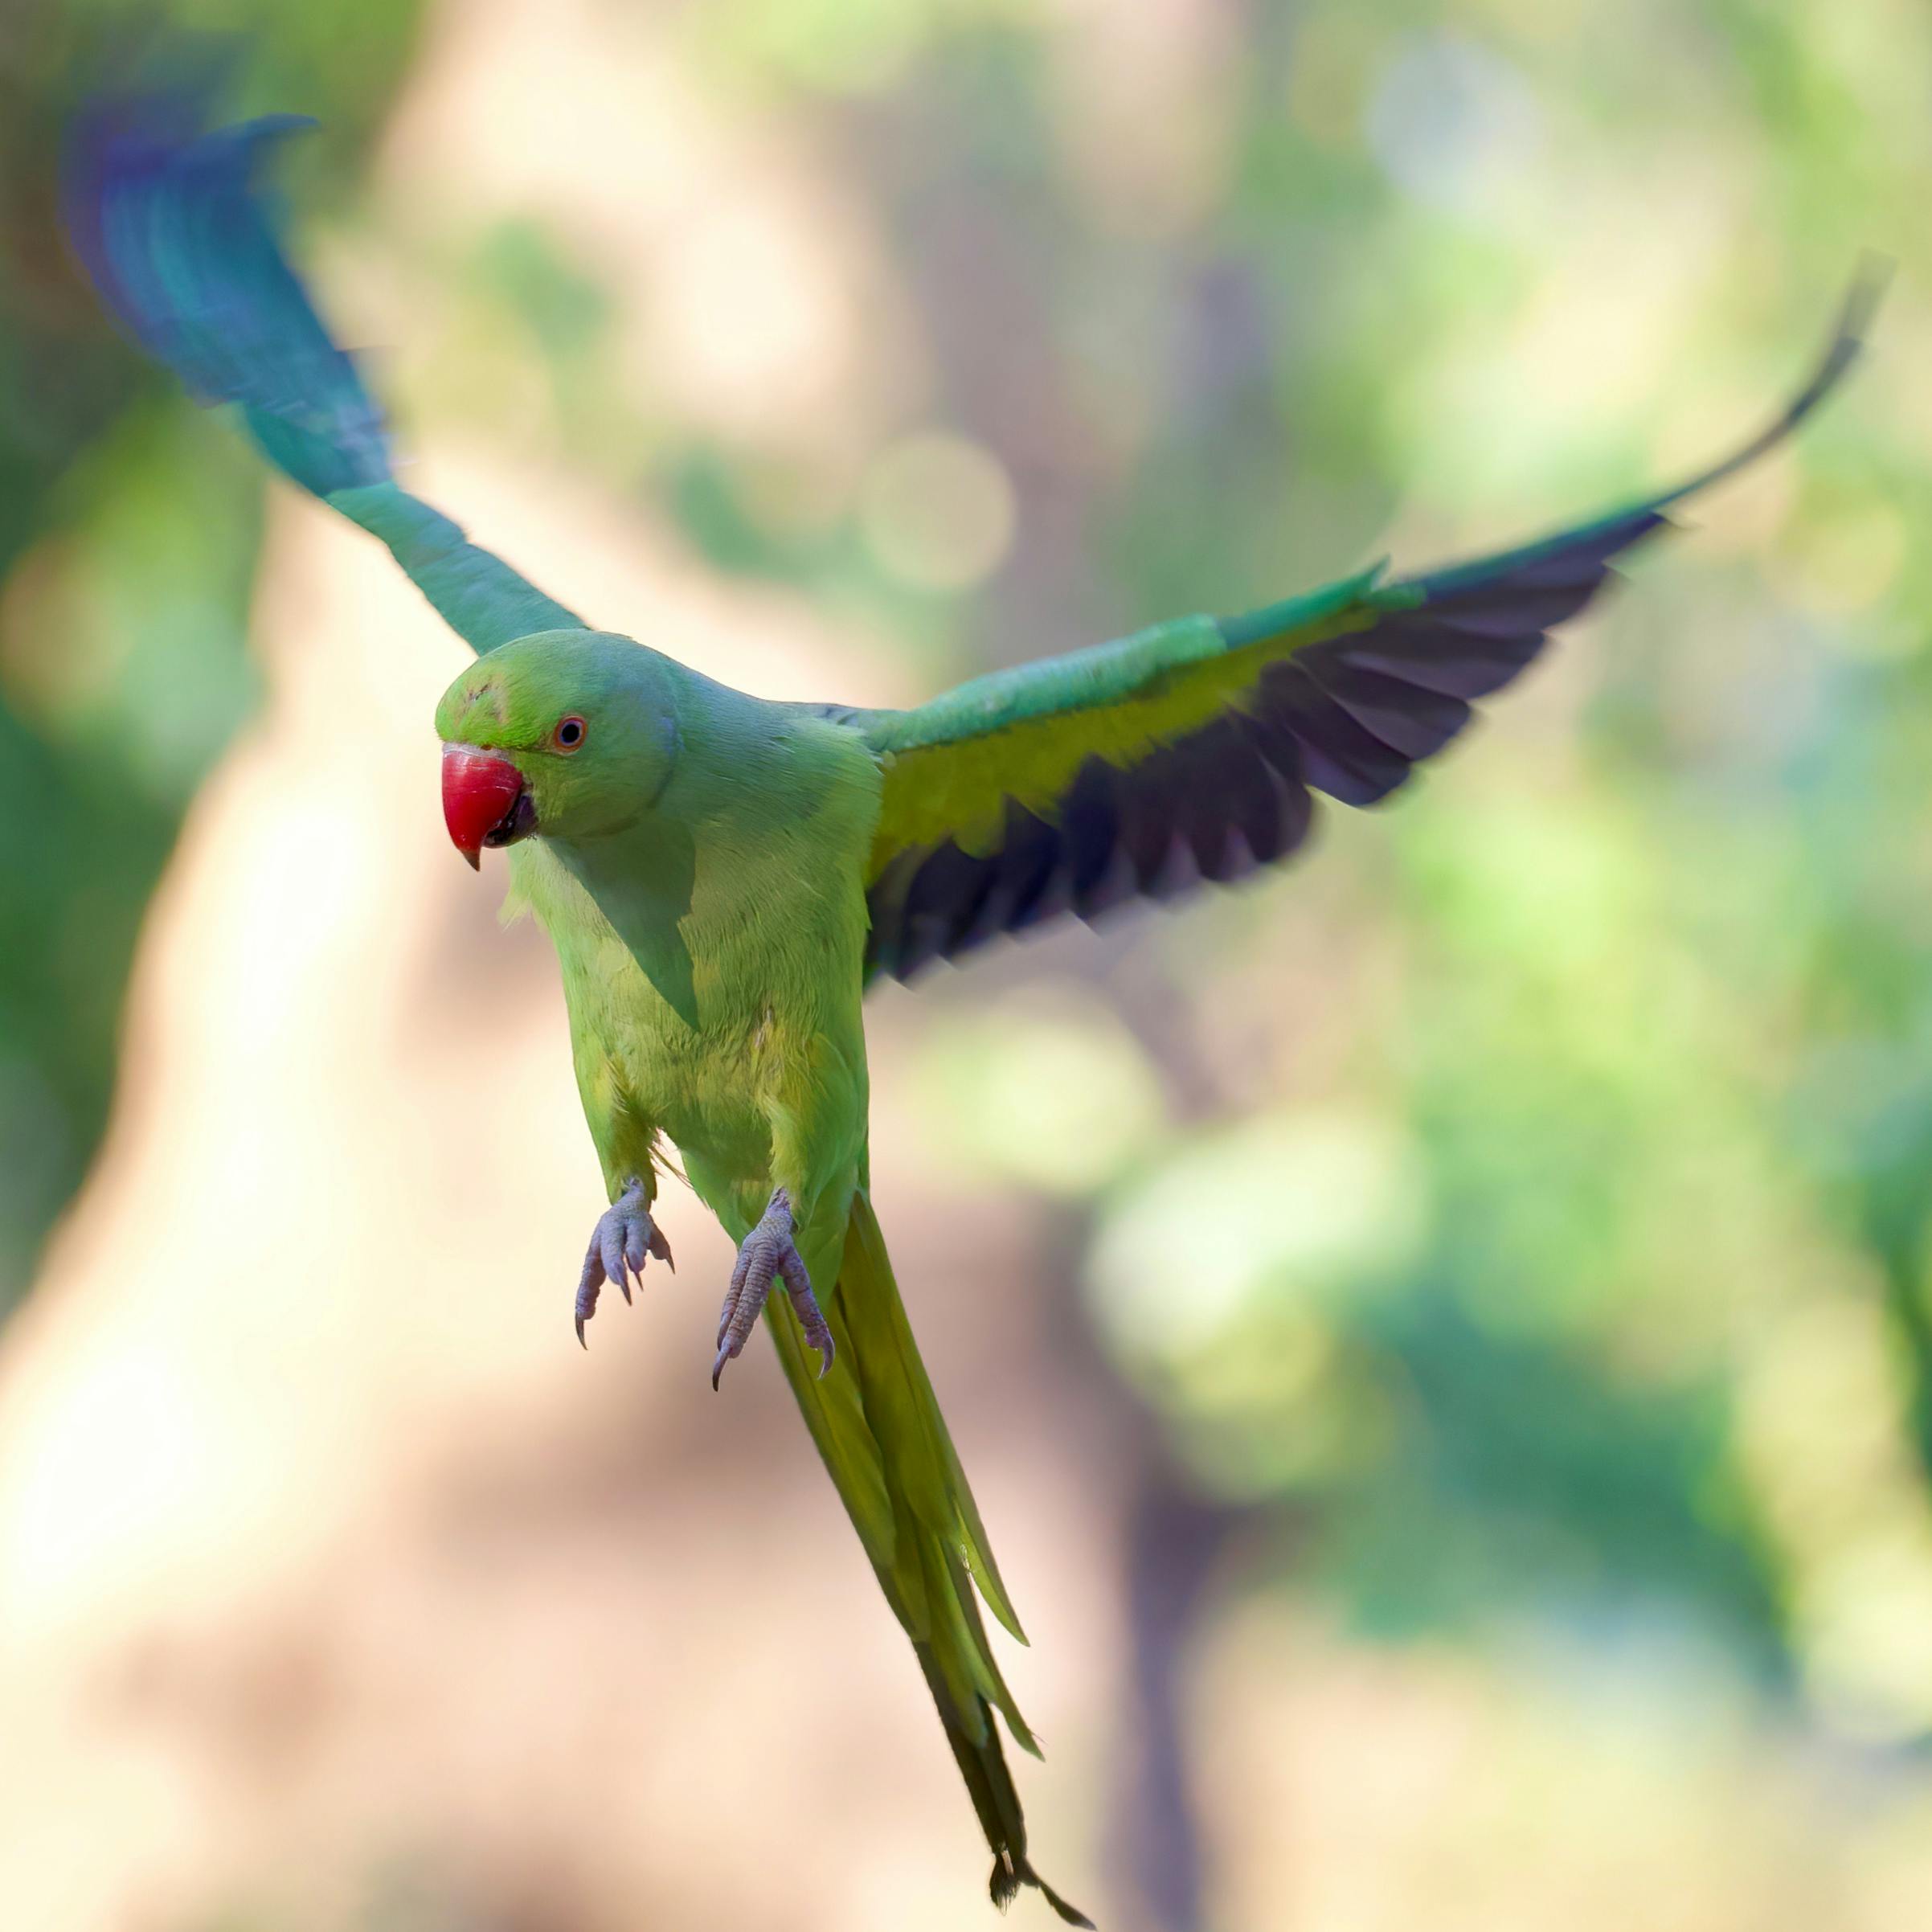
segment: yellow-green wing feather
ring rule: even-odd
[[[1214,618],[1195,615],[1079,652],[989,674],[961,686],[912,712],[876,714],[868,736],[888,761],[884,819],[874,842],[872,877],[898,851],[951,837],[971,852],[991,850],[1001,834],[1006,798],[1035,810],[1054,808],[1088,756],[1126,766],[1216,718],[1251,690],[1263,666],[1283,651],[1276,636],[1234,649]],[[1373,613],[1368,598],[1379,569],[1308,598],[1282,628],[1302,642],[1361,627]]]
[[[1858,352],[1879,285],[1869,271],[1853,287],[1826,352],[1799,395],[1750,443],[1686,483],[1516,551],[1408,579],[1385,581],[1379,567],[1311,594],[1234,618],[1188,617],[1113,643],[976,679],[912,711],[840,713],[866,737],[884,770],[882,808],[869,867],[869,972],[899,977],[1068,911],[1089,920],[1132,897],[1165,897],[1204,879],[1223,882],[1285,858],[1303,844],[1313,823],[1312,792],[1366,806],[1387,796],[1468,723],[1473,702],[1508,683],[1539,655],[1552,628],[1581,611],[1611,577],[1615,559],[1668,524],[1668,510],[1776,446],[1836,384]]]

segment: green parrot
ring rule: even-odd
[[[1382,800],[1470,722],[1472,704],[1515,678],[1676,503],[1773,447],[1833,387],[1857,351],[1877,291],[1862,280],[1811,381],[1762,435],[1691,481],[1525,547],[1431,574],[1389,579],[1378,567],[1245,616],[1183,617],[1121,641],[980,677],[911,711],[765,701],[711,681],[651,646],[585,624],[395,481],[382,414],[287,265],[252,166],[292,117],[201,133],[191,103],[150,99],[102,104],[76,131],[66,175],[68,231],[110,309],[205,402],[238,403],[261,451],[297,483],[385,542],[416,586],[477,654],[437,707],[448,833],[473,866],[484,848],[508,848],[511,890],[547,931],[560,964],[576,1078],[610,1205],[595,1226],[573,1301],[579,1340],[607,1284],[623,1291],[669,1249],[653,1215],[670,1145],[694,1189],[739,1246],[718,1322],[714,1386],[763,1320],[810,1433],[895,1615],[911,1639],[994,1859],[990,1893],[1001,1905],[1030,1885],[1070,1923],[1089,1922],[1038,1875],[994,1716],[1026,1750],[1038,1749],[997,1663],[979,1606],[1025,1640],[909,1326],[869,1188],[865,989],[1069,913],[1088,920],[1128,902],[1237,878],[1304,845],[1316,792],[1359,807]]]

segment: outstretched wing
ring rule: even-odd
[[[1838,382],[1858,352],[1880,286],[1869,272],[1854,285],[1828,350],[1811,380],[1771,425],[1743,448],[1686,484],[1540,542],[1473,563],[1390,583],[1376,569],[1304,597],[1231,619],[1186,618],[1125,640],[976,679],[913,711],[842,713],[882,758],[885,796],[869,873],[869,972],[906,979],[927,964],[1070,911],[1087,920],[1135,896],[1168,897],[1203,879],[1228,882],[1295,852],[1309,835],[1316,792],[1359,807],[1379,802],[1463,729],[1475,702],[1504,686],[1538,656],[1552,628],[1582,610],[1611,575],[1612,560],[1669,523],[1669,508],[1782,442]]]
[[[294,116],[276,116],[207,133],[199,132],[199,100],[184,95],[98,102],[72,130],[65,169],[64,205],[68,235],[106,305],[144,349],[178,375],[201,403],[238,404],[260,450],[297,483],[383,541],[434,607],[480,653],[532,632],[586,627],[494,555],[468,542],[460,527],[394,483],[384,418],[349,355],[335,344],[283,252],[271,209],[253,183],[256,162],[269,146],[310,122]]]

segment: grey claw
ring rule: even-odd
[[[808,1345],[819,1354],[821,1364],[817,1376],[821,1380],[833,1365],[836,1351],[832,1334],[816,1299],[808,1275],[794,1246],[780,1257],[780,1270]]]
[[[775,1191],[763,1217],[742,1243],[722,1308],[717,1336],[718,1349],[713,1370],[713,1387],[717,1389],[726,1365],[742,1353],[776,1279],[782,1279],[807,1342],[820,1356],[820,1377],[829,1370],[836,1354],[833,1336],[813,1295],[809,1275],[793,1240],[793,1219],[788,1195],[781,1189]]]
[[[600,1222],[600,1253],[603,1270],[612,1285],[617,1286],[628,1305],[631,1300],[631,1291],[627,1268],[625,1251],[627,1233],[622,1222],[608,1215]]]
[[[632,1302],[632,1276],[642,1286],[645,1259],[653,1254],[669,1262],[669,1246],[652,1222],[641,1179],[632,1178],[617,1201],[600,1217],[592,1233],[578,1289],[575,1308],[575,1328],[580,1343],[584,1343],[584,1324],[595,1315],[600,1288],[607,1281],[618,1287],[628,1304]]]
[[[595,1313],[600,1294],[606,1274],[594,1237],[580,1275],[575,1302],[575,1327],[581,1346],[588,1347],[584,1335],[585,1324]]]

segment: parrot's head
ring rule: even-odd
[[[441,794],[451,840],[475,867],[482,847],[506,846],[538,833],[573,840],[595,838],[633,825],[659,797],[670,772],[678,736],[672,679],[665,660],[631,640],[609,634],[572,630],[533,634],[488,653],[455,681],[439,702],[435,724],[443,743]]]

